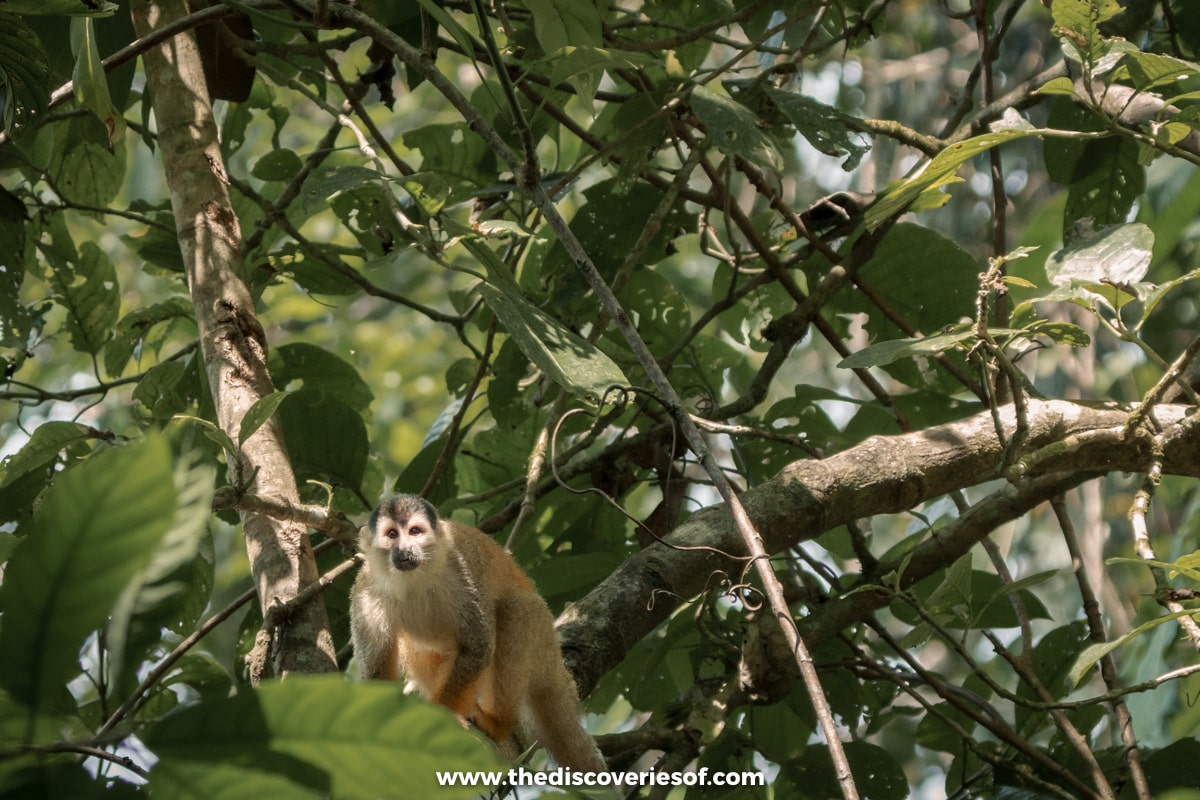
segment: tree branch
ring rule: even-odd
[[[221,428],[236,441],[242,418],[255,402],[274,391],[266,364],[266,340],[246,284],[238,219],[230,204],[227,178],[198,50],[191,33],[184,33],[146,50],[143,56],[171,200],[210,389]],[[306,528],[300,524],[245,511],[241,515],[248,554],[262,608],[292,598],[318,575]],[[275,675],[336,671],[336,657],[323,604],[305,604],[273,643],[270,664]],[[232,478],[251,487],[252,493],[292,504],[299,502],[295,480],[278,424],[270,421],[243,443],[240,459],[229,457],[229,464],[244,463],[247,473]],[[188,14],[183,0],[137,0],[130,6],[136,31],[143,38],[170,26]]]
[[[769,481],[740,496],[768,551],[774,554],[850,521],[878,514],[898,513],[944,494],[997,479],[1006,453],[988,411],[967,419],[908,434],[871,438],[853,448],[820,461],[807,460],[791,463]],[[715,573],[741,571],[743,564],[721,555],[746,553],[728,512],[718,505],[694,514],[661,544],[654,544],[635,555],[560,618],[560,632],[572,671],[585,693],[640,640],[685,601],[707,590]],[[1149,437],[1085,437],[1089,431],[1120,429],[1130,412],[1113,406],[1095,407],[1064,401],[1029,400],[1026,448],[1039,450],[1067,439],[1080,443],[1040,460],[1028,479],[1009,484],[936,532],[913,551],[903,568],[902,586],[928,576],[968,551],[983,535],[1063,491],[1101,473],[1147,470],[1153,457]],[[1200,429],[1189,418],[1190,407],[1159,405],[1155,415],[1162,426],[1164,471],[1200,477]],[[817,606],[798,626],[812,647],[889,602],[889,593],[864,591]],[[865,579],[877,583],[902,563],[879,563]],[[1007,442],[1017,424],[1011,405],[1000,414]]]

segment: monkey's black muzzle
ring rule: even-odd
[[[397,548],[392,550],[390,559],[392,566],[396,569],[402,571],[409,571],[416,568],[421,562],[420,557],[414,551]]]

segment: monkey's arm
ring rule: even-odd
[[[376,597],[366,588],[362,574],[355,585],[352,595],[353,612],[351,616],[353,645],[364,679],[398,680],[399,675],[399,663],[398,640],[387,617],[386,611]]]
[[[477,605],[473,604],[471,608],[459,622],[457,647],[452,656],[452,662],[445,682],[433,700],[447,706],[462,716],[467,716],[475,703],[475,693],[473,689],[479,677],[491,663],[495,644],[494,640],[495,634],[494,623],[487,615],[480,613]]]

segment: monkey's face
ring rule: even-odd
[[[373,513],[362,541],[363,551],[379,566],[389,565],[393,569],[406,572],[417,568],[431,559],[437,548],[437,514],[424,500],[407,496],[385,500]]]

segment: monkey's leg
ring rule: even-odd
[[[525,630],[532,620],[537,620],[546,613],[542,600],[534,596],[535,605],[531,606],[520,597],[499,602],[496,608],[495,644],[490,667],[481,674],[478,686],[477,725],[497,743],[502,754],[509,758],[515,758],[521,750],[516,734],[523,716],[530,703],[529,690],[532,673],[540,667],[538,648],[532,647]]]
[[[404,651],[405,658],[402,663],[406,678],[413,684],[422,697],[435,702],[441,688],[445,683],[450,670],[450,659],[444,654],[433,651],[417,651]]]
[[[431,697],[436,702],[448,707],[465,720],[470,719],[477,706],[480,677],[491,666],[494,644],[494,628],[488,619],[476,617],[460,621],[457,646],[454,652],[445,655],[449,665]]]

